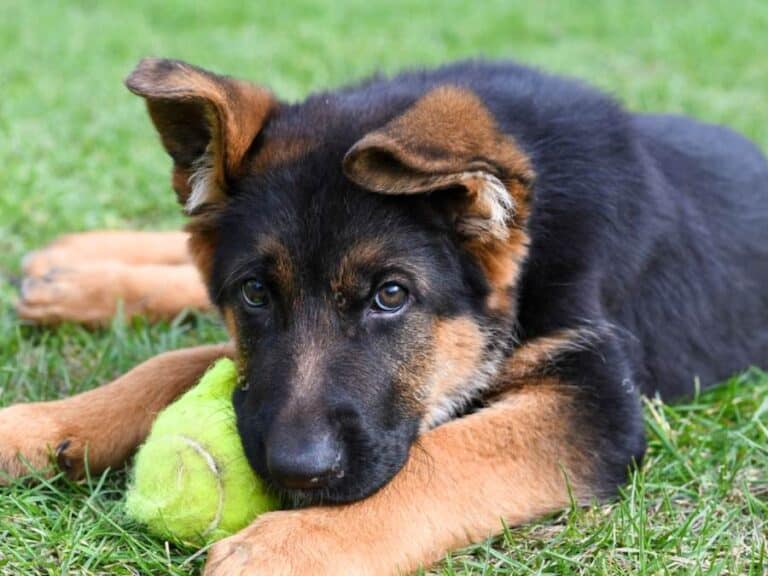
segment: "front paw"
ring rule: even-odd
[[[204,575],[210,576],[257,575],[284,576],[295,576],[310,575],[317,576],[356,575],[365,576],[383,573],[376,569],[374,553],[365,543],[356,538],[354,531],[340,524],[340,519],[332,508],[313,508],[304,510],[275,512],[263,515],[242,531],[217,543],[210,549]]]
[[[56,418],[48,405],[42,404],[19,404],[0,410],[0,484],[7,483],[13,479],[35,472],[51,475],[59,468],[73,475],[79,474],[83,466],[83,449],[79,442],[68,434],[66,430]]]

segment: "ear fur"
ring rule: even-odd
[[[466,89],[452,86],[443,86],[430,91],[404,113],[380,129],[366,135],[349,150],[344,159],[344,169],[347,176],[362,187],[384,194],[412,194],[438,191],[460,187],[465,191],[465,201],[456,214],[456,231],[468,237],[505,240],[516,217],[524,217],[529,188],[533,175],[528,159],[510,136],[500,133],[491,114],[476,95]]]
[[[225,199],[228,179],[236,175],[246,153],[268,118],[278,105],[269,91],[246,82],[215,74],[180,61],[148,58],[141,61],[124,82],[130,91],[145,98],[149,113],[167,151],[174,161],[172,183],[179,199],[188,214],[194,214]]]

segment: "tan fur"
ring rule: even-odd
[[[240,349],[240,343],[238,337],[238,326],[235,314],[232,308],[227,306],[222,309],[221,313],[228,333],[233,343],[235,349],[239,351]],[[243,353],[238,356],[244,357]]]
[[[569,505],[569,484],[576,498],[583,501],[591,497],[587,485],[588,466],[575,461],[568,424],[573,410],[567,389],[552,380],[532,380],[488,409],[448,423],[424,434],[412,451],[407,464],[387,486],[365,500],[342,506],[273,513],[263,516],[245,530],[213,546],[205,572],[207,576],[251,573],[278,575],[314,574],[319,576],[335,574],[386,575],[405,574],[440,559],[446,551],[475,542],[502,530],[502,519],[513,526]]]
[[[190,263],[192,259],[187,249],[188,235],[182,232],[154,232],[98,230],[81,233],[71,234],[60,237],[43,249],[28,254],[24,259],[22,266],[23,274],[32,277],[42,276],[57,267],[69,267],[85,262],[112,260],[131,265],[154,264],[180,265]]]
[[[359,281],[359,271],[373,265],[380,265],[385,256],[384,247],[380,241],[376,240],[360,242],[349,248],[341,259],[336,277],[332,282],[331,287],[333,291],[345,295],[356,292]]]
[[[461,176],[475,171],[493,175],[503,180],[514,179],[529,182],[534,176],[528,159],[515,143],[512,137],[500,133],[492,116],[477,96],[467,89],[444,85],[429,92],[407,111],[380,130],[370,133],[353,146],[345,159],[345,169],[348,175],[362,185],[376,191],[387,193],[416,193],[444,186],[448,183],[440,181],[436,187],[434,179],[452,175]],[[382,154],[388,155],[396,163],[381,163]]]
[[[289,251],[285,245],[276,237],[261,237],[258,241],[255,251],[263,256],[271,259],[273,264],[271,270],[274,275],[273,279],[280,288],[281,293],[288,297],[294,293],[295,289],[295,279],[296,271]]]
[[[212,273],[215,250],[218,238],[218,229],[215,223],[215,213],[207,212],[190,220],[184,228],[189,234],[189,238],[188,247],[194,263],[199,272],[204,284],[206,284]]]
[[[437,320],[433,329],[431,368],[426,376],[421,378],[420,385],[425,426],[431,427],[433,423],[442,421],[451,415],[452,408],[464,400],[465,390],[470,394],[476,382],[472,381],[483,377],[478,372],[481,366],[485,339],[477,323],[467,316],[442,320]]]
[[[513,290],[517,283],[522,265],[528,253],[529,241],[527,231],[521,228],[510,229],[508,237],[503,240],[492,242],[486,242],[481,239],[472,239],[468,241],[468,248],[478,259],[484,270],[491,289],[488,301],[489,308],[507,314],[515,313],[511,308],[516,300]]]
[[[17,311],[20,318],[42,324],[48,324],[68,320],[94,326],[109,322],[121,305],[126,319],[141,314],[152,320],[170,319],[186,307],[202,310],[210,307],[207,293],[200,279],[198,270],[193,265],[130,265],[115,261],[87,261],[82,263],[74,263],[73,267],[55,267],[42,276],[24,278]]]
[[[29,471],[22,460],[27,461],[35,469],[51,471],[51,456],[57,458],[60,465],[74,477],[82,476],[86,453],[91,473],[98,473],[109,467],[118,467],[145,438],[157,413],[195,383],[210,365],[219,358],[233,355],[231,344],[200,347],[164,353],[145,362],[108,385],[62,400],[16,405],[0,410],[0,469],[14,477]]]
[[[93,326],[106,324],[112,319],[121,304],[127,317],[142,313],[153,320],[172,318],[186,308],[203,310],[210,308],[206,290],[194,266],[188,249],[189,235],[181,232],[94,231],[63,236],[44,248],[28,255],[24,260],[21,296],[17,304],[17,312],[22,320],[42,324],[52,324],[62,321],[74,321]]]

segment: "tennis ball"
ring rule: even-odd
[[[197,385],[159,414],[145,443],[137,453],[126,499],[126,510],[129,516],[145,525],[154,533],[171,541],[200,545],[231,535],[247,525],[259,514],[277,507],[275,498],[268,494],[248,463],[236,427],[232,397],[237,381],[236,367],[230,359],[222,359],[212,366]]]

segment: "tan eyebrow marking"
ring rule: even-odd
[[[389,268],[401,270],[414,281],[418,290],[425,291],[429,288],[429,280],[423,272],[427,267],[426,263],[422,266],[412,258],[406,258],[399,254],[394,254],[383,238],[363,240],[350,247],[341,260],[336,274],[331,282],[331,289],[335,292],[350,293],[359,288],[360,283],[369,279],[361,277],[361,271],[373,269],[380,269]]]
[[[263,257],[270,259],[273,265],[271,271],[274,281],[278,283],[283,290],[288,293],[292,293],[294,289],[295,270],[293,260],[287,247],[276,236],[262,236],[257,241],[256,252]]]

